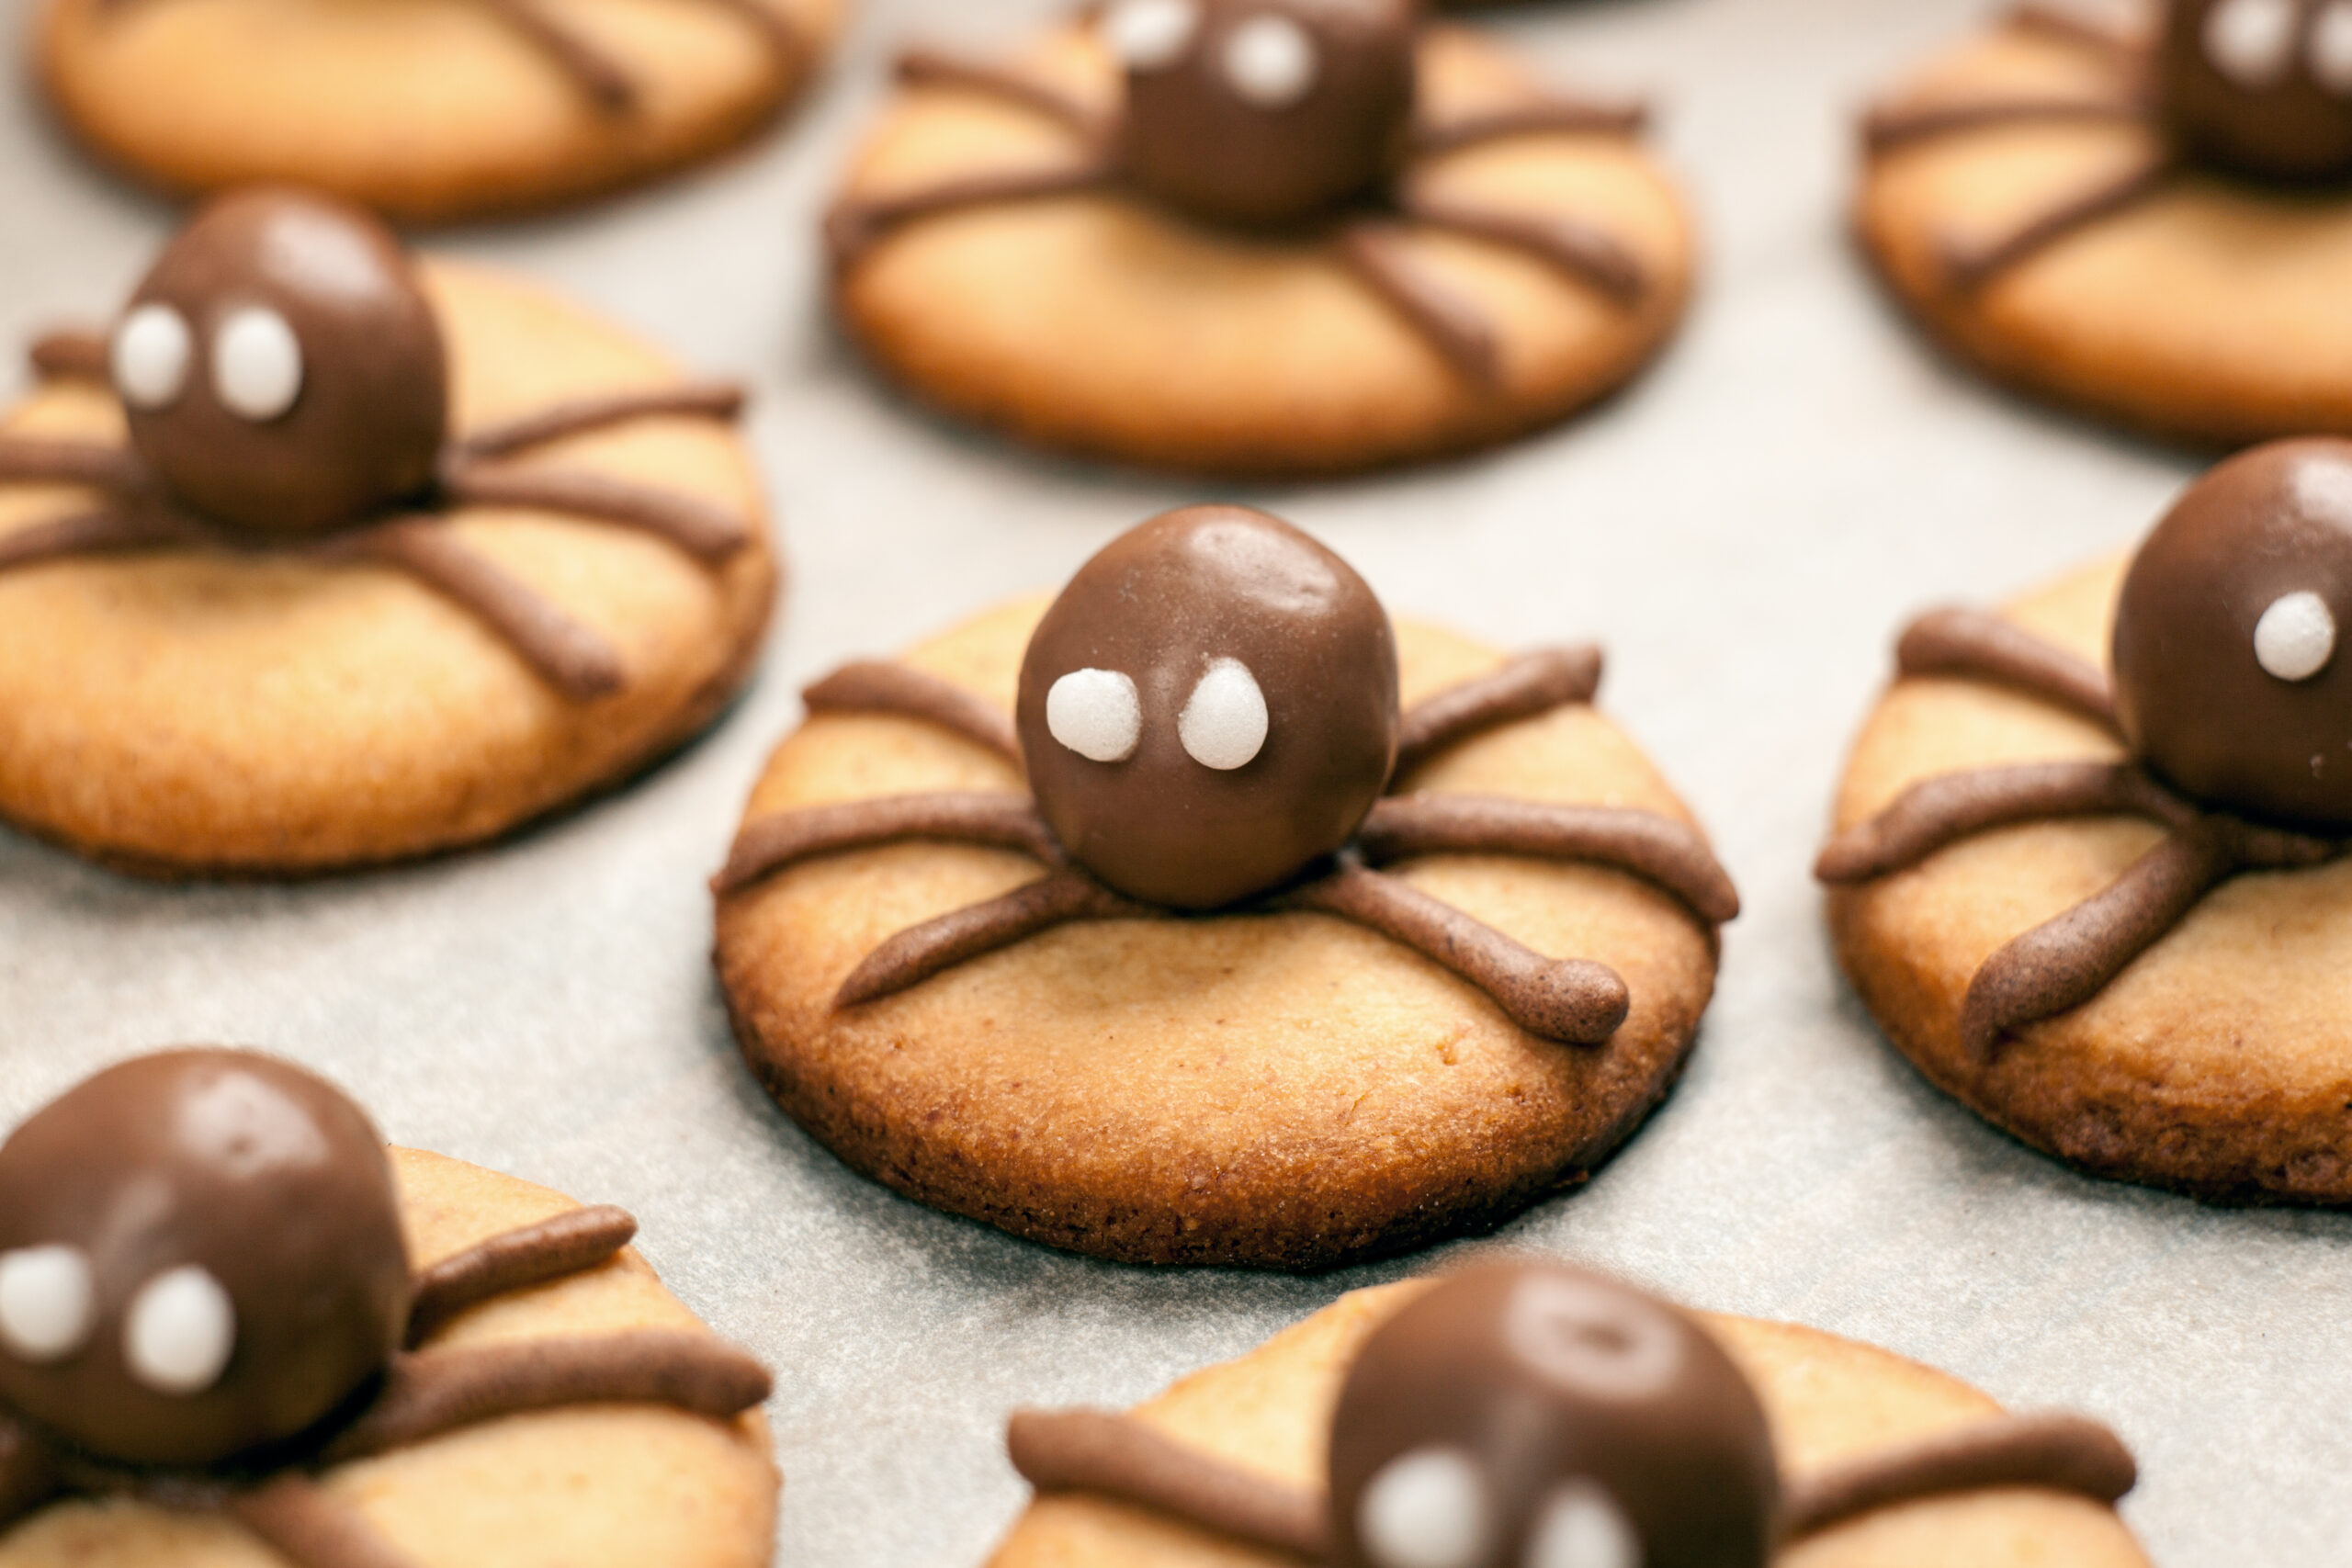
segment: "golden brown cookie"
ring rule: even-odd
[[[122,390],[105,382],[107,346],[64,337],[43,345],[57,373],[8,419],[0,438],[0,815],[107,862],[154,872],[301,874],[434,852],[483,840],[627,777],[698,731],[750,674],[778,579],[752,461],[724,421],[738,393],[686,381],[660,353],[535,288],[468,268],[424,266],[411,357],[438,373],[434,330],[447,361],[447,435],[432,398],[398,396],[363,375],[399,360],[384,333],[303,311],[301,288],[270,282],[278,308],[222,316],[208,303],[228,286],[173,270],[275,223],[351,240],[356,216],[289,197],[230,197],[186,232],[115,330],[115,378],[181,369],[173,402],[135,413],[127,445]],[[409,463],[431,488],[424,509],[343,514],[351,474],[371,483]],[[292,411],[252,423],[214,407],[239,342],[247,396],[286,389],[271,374],[291,366],[300,383]],[[34,484],[34,476],[80,472],[98,485]],[[164,511],[153,502],[156,473],[170,479]]]
[[[1460,29],[1411,30],[1403,5],[1365,6],[1392,30],[1369,42],[1325,36],[1332,12],[1194,1],[1133,0],[1106,9],[1102,28],[1058,31],[1002,67],[917,53],[903,64],[904,89],[854,162],[830,221],[839,310],[878,367],[928,401],[1033,442],[1124,461],[1217,473],[1321,473],[1418,459],[1498,443],[1566,416],[1625,381],[1656,354],[1679,321],[1690,287],[1695,240],[1680,197],[1638,138],[1639,108],[1559,98],[1492,46]],[[1248,26],[1289,28],[1295,53],[1259,50],[1251,90],[1276,101],[1262,113],[1234,86],[1235,36]],[[1306,61],[1307,87],[1282,74],[1283,61]]]
[[[1293,583],[1312,570],[1312,557],[1278,570],[1255,552],[1256,529],[1305,539],[1260,513],[1193,507],[1147,524],[1107,549],[1075,580],[1033,642],[1042,600],[1007,605],[909,652],[899,664],[854,666],[809,690],[817,712],[775,750],[718,885],[718,964],[747,1061],[789,1112],[847,1163],[923,1201],[1049,1244],[1125,1260],[1321,1269],[1498,1223],[1545,1193],[1581,1182],[1634,1130],[1676,1078],[1713,987],[1716,923],[1737,900],[1660,775],[1589,699],[1598,662],[1567,655],[1506,660],[1462,637],[1406,623],[1395,629],[1404,718],[1400,741],[1321,725],[1324,712],[1387,648],[1387,620],[1328,626],[1306,640],[1363,651],[1311,678],[1275,640],[1149,575],[1136,550],[1237,529],[1250,569]],[[1249,883],[1186,880],[1221,875],[1300,768],[1375,739],[1329,839],[1284,840]],[[1127,761],[1066,754],[1068,660],[1101,659],[1141,697]],[[1193,646],[1246,651],[1263,750],[1231,773],[1210,776],[1194,723],[1240,663],[1215,657],[1196,687]],[[1517,694],[1482,717],[1425,698]],[[1668,858],[1643,860],[1611,835],[1631,834]],[[1022,734],[1006,721],[1019,679]],[[1575,840],[1544,843],[1529,820]]]
[[[2339,304],[2352,280],[2352,25],[2303,0],[2175,0],[2150,7],[2149,28],[2113,33],[2072,22],[2063,7],[2029,7],[1917,71],[1881,101],[1864,126],[1865,163],[1854,213],[1860,238],[1888,286],[1939,343],[2011,385],[2158,434],[2233,445],[2294,434],[2352,431],[2352,328]]]
[[[840,0],[48,0],[40,16],[40,72],[65,122],[99,153],[141,180],[174,191],[204,192],[259,180],[294,182],[338,193],[404,220],[440,221],[570,201],[652,176],[714,153],[752,133],[809,81],[842,22]]]

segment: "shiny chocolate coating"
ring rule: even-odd
[[[2202,805],[2328,833],[2352,832],[2352,647],[2338,647],[2315,673],[2288,680],[2266,666],[2256,638],[2267,612],[2292,595],[2316,595],[2303,604],[2342,644],[2352,630],[2352,441],[2302,438],[2267,445],[2222,462],[2189,487],[2141,547],[2128,572],[2118,608],[2112,647],[2118,715],[2130,743],[2156,774]]]
[[[2352,178],[2352,16],[2329,0],[2175,0],[2166,6],[2155,63],[2160,108],[2166,130],[2199,162],[2256,178],[2301,182]]]
[[[1164,513],[1124,534],[1080,569],[1034,631],[1021,671],[1016,721],[1031,787],[1041,812],[1070,858],[1114,889],[1146,902],[1183,909],[1211,909],[1278,887],[1345,844],[1384,789],[1395,759],[1399,719],[1396,645],[1385,613],[1367,584],[1340,558],[1287,523],[1245,507],[1204,504]],[[1141,716],[1131,756],[1095,761],[1054,738],[1046,715],[1049,692],[1064,676],[1094,669],[1131,680]],[[1230,660],[1244,668],[1264,697],[1263,744],[1243,766],[1210,767],[1187,750],[1182,715],[1214,667],[1230,674]]]
[[[1117,156],[1131,183],[1180,210],[1210,221],[1261,227],[1306,220],[1371,192],[1401,164],[1414,101],[1416,6],[1411,0],[1116,0],[1105,12],[1104,32],[1115,51],[1134,30],[1120,24],[1131,6],[1153,8],[1169,30],[1145,36],[1160,49],[1125,51],[1125,103],[1118,131]],[[1179,34],[1171,18],[1190,18]]]
[[[1504,1568],[1536,1561],[1623,1562],[1649,1568],[1760,1568],[1771,1559],[1779,1505],[1779,1476],[1766,1416],[1749,1382],[1723,1349],[1690,1318],[1647,1294],[1605,1276],[1564,1264],[1532,1259],[1483,1263],[1449,1277],[1377,1327],[1352,1363],[1334,1413],[1329,1454],[1332,1540],[1345,1568],[1405,1568],[1404,1538],[1471,1540],[1476,1549],[1448,1560]],[[1468,1498],[1428,1482],[1430,1468],[1476,1477]],[[1417,1498],[1402,1481],[1417,1463],[1426,1472]],[[1564,1534],[1587,1543],[1583,1552],[1564,1550]]]
[[[186,1049],[135,1058],[86,1080],[27,1120],[0,1148],[0,1257],[26,1248],[72,1247],[86,1259],[93,1286],[89,1332],[74,1352],[41,1365],[0,1344],[0,1410],[23,1416],[66,1445],[104,1461],[188,1469],[213,1467],[306,1431],[379,1372],[398,1346],[407,1312],[410,1277],[393,1179],[381,1140],[365,1114],[332,1085],[281,1059],[225,1049]],[[233,1306],[233,1344],[215,1382],[195,1393],[163,1392],[135,1371],[130,1325],[143,1286],[190,1265],[210,1275]]]
[[[301,536],[328,531],[430,489],[448,421],[448,372],[438,322],[406,255],[388,228],[366,211],[340,201],[292,190],[256,188],[230,193],[208,204],[167,246],[139,287],[123,316],[128,324],[144,306],[165,307],[184,324],[190,350],[176,394],[149,406],[122,388],[134,447],[175,500],[232,528],[266,537]],[[234,320],[272,313],[290,330],[299,352],[299,387],[288,408],[262,419],[236,412],[220,393],[224,342]]]

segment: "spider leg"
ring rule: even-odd
[[[1989,1488],[2021,1486],[2069,1493],[2110,1505],[2129,1492],[2137,1481],[2134,1457],[2108,1427],[2086,1417],[2060,1413],[2025,1416],[1998,1416],[1969,1422],[1893,1448],[1843,1461],[1787,1487],[1782,1539],[1792,1542],[1875,1509],[1921,1498]]]
[[[1432,156],[1492,141],[1530,134],[1569,133],[1634,136],[1645,130],[1649,120],[1649,106],[1640,101],[1602,101],[1552,96],[1537,101],[1433,121],[1418,121],[1409,131],[1409,151],[1416,156]]]
[[[2064,199],[2003,236],[1983,243],[1950,243],[1943,247],[1943,266],[1952,286],[1969,292],[2075,231],[2140,203],[2174,174],[2177,164],[2171,152],[2152,150],[2125,168]]]
[[[1900,637],[1896,652],[1897,671],[1904,676],[1947,676],[1978,680],[2009,687],[2050,702],[2096,723],[2120,738],[2111,681],[2106,671],[1998,616],[1960,606],[1929,611],[1914,620]]]
[[[576,1273],[605,1261],[625,1247],[638,1231],[633,1216],[612,1205],[598,1205],[573,1210],[539,1223],[496,1235],[444,1258],[418,1273],[413,1280],[404,1343],[413,1349],[467,1308],[508,1292]]]
[[[149,511],[100,509],[74,513],[0,536],[0,571],[73,557],[138,550],[189,541],[195,536],[186,525],[168,515]]]
[[[1516,656],[1497,670],[1439,691],[1406,710],[1400,721],[1398,750],[1391,778],[1400,778],[1439,751],[1473,735],[1558,708],[1589,702],[1598,690],[1602,670],[1602,653],[1593,645],[1534,650]]]
[[[1060,123],[1091,143],[1103,141],[1108,129],[1102,114],[1044,79],[1019,69],[919,48],[901,52],[895,64],[896,78],[907,86],[945,88],[972,92],[1012,103]]]
[[[2006,15],[2006,24],[2015,30],[2115,55],[2136,58],[2148,54],[2153,40],[2146,35],[2091,15],[2073,6],[2046,4],[2043,0],[2021,0]]]
[[[1023,850],[1049,864],[1058,863],[1062,854],[1029,796],[1012,792],[963,792],[873,798],[779,812],[752,820],[739,833],[726,863],[712,884],[720,897],[741,890],[792,863],[822,855],[914,839]]]
[[[956,178],[906,194],[837,204],[824,218],[823,236],[831,265],[837,271],[846,267],[895,230],[920,220],[967,208],[1049,198],[1099,190],[1111,182],[1114,174],[1106,157],[1091,152],[1083,161],[1062,166]]]
[[[1148,1425],[1125,1414],[1088,1409],[1053,1410],[1015,1410],[1007,1424],[1006,1449],[1014,1469],[1040,1491],[1087,1491],[1149,1507],[1224,1535],[1319,1562],[1329,1556],[1329,1544],[1326,1500],[1320,1493],[1250,1472],[1169,1438]]]
[[[750,539],[745,524],[729,513],[687,496],[636,485],[594,472],[556,469],[497,469],[461,461],[444,471],[439,487],[446,500],[456,505],[522,509],[565,513],[639,530],[667,541],[705,563],[718,564],[742,548]]]
[[[456,444],[460,461],[503,457],[561,439],[642,418],[683,416],[728,421],[738,417],[745,400],[744,389],[734,382],[695,382],[563,402],[538,413],[495,424],[467,435]]]
[[[1925,779],[1908,787],[1880,813],[1835,835],[1817,857],[1815,875],[1825,883],[1840,886],[1863,883],[1914,866],[1945,847],[1991,828],[2049,818],[2112,814],[2142,815],[2174,829],[2186,827],[2198,815],[2132,763],[2057,762],[1978,769]]]
[[[1355,843],[1367,863],[1377,864],[1430,852],[1504,854],[1593,863],[1633,873],[1661,886],[1710,925],[1735,919],[1739,907],[1736,890],[1702,836],[1687,825],[1650,810],[1570,806],[1473,795],[1433,794],[1386,797],[1377,802],[1358,830]]]
[[[2119,94],[2101,96],[2068,95],[2022,96],[1950,104],[1891,105],[1872,108],[1864,118],[1861,133],[1866,151],[1872,156],[1952,134],[2018,124],[2123,123],[2146,120],[2149,107],[2135,96]]]
[[[24,1517],[66,1490],[53,1456],[26,1427],[0,1416],[0,1531]]]
[[[635,107],[639,91],[628,73],[597,47],[554,17],[540,0],[479,0],[484,6],[577,83],[599,110],[608,114],[623,114]]]
[[[128,448],[84,442],[0,436],[0,482],[81,484],[120,495],[141,493],[148,486],[144,468]]]
[[[1612,1035],[1629,1011],[1630,998],[1623,979],[1610,967],[1590,960],[1548,958],[1395,876],[1345,863],[1330,874],[1283,894],[1272,906],[1330,914],[1366,927],[1413,950],[1486,992],[1515,1024],[1544,1038],[1576,1044],[1600,1044]]]
[[[323,1463],[342,1463],[425,1440],[451,1430],[513,1415],[594,1404],[654,1404],[719,1420],[731,1417],[766,1400],[773,1380],[762,1363],[707,1332],[636,1329],[605,1336],[527,1340],[403,1353],[395,1357],[378,1398],[322,1451]]]
[[[608,694],[621,686],[626,673],[616,649],[605,638],[456,536],[443,524],[411,520],[379,525],[337,544],[334,554],[378,562],[402,570],[466,609],[505,640],[526,663],[566,697],[582,701]]]
[[[1003,710],[959,686],[909,666],[886,660],[855,660],[842,667],[802,691],[803,703],[809,714],[879,714],[911,718],[938,725],[997,753],[1019,767],[1023,761],[1021,747],[1014,725]]]
[[[760,35],[763,43],[778,62],[788,65],[810,53],[809,42],[795,18],[767,0],[711,0],[718,8],[741,18]]]
[[[360,1514],[300,1472],[285,1472],[257,1488],[232,1495],[221,1505],[224,1511],[297,1568],[416,1568],[412,1559],[387,1541]]]
[[[1372,292],[1417,330],[1455,370],[1480,388],[1492,389],[1500,381],[1499,346],[1484,311],[1428,273],[1408,252],[1405,226],[1384,219],[1351,222],[1336,235],[1335,254]]]
[[[79,331],[55,331],[38,337],[28,350],[28,363],[38,377],[49,379],[76,379],[107,383],[111,379],[110,353],[108,341],[101,335]]]
[[[1121,897],[1076,870],[1058,870],[998,897],[967,907],[898,932],[867,955],[842,984],[833,1005],[844,1009],[898,994],[942,972],[1055,927],[1080,921],[1158,918],[1162,912]]]
[[[1413,222],[1522,251],[1623,306],[1637,302],[1647,286],[1640,261],[1611,234],[1581,220],[1565,216],[1531,217],[1479,209],[1430,197],[1408,189],[1400,195],[1399,207]]]

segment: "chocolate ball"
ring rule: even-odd
[[[2252,177],[2292,181],[2334,180],[2352,176],[2352,13],[2328,0],[2177,0],[2166,8],[2156,63],[2160,111],[2168,132],[2200,162]]]
[[[1125,69],[1126,88],[1116,152],[1130,182],[1180,210],[1209,221],[1256,226],[1297,223],[1368,194],[1399,167],[1414,106],[1416,7],[1409,0],[1114,0],[1101,20],[1102,37]]]
[[[447,423],[447,368],[438,324],[411,265],[391,232],[366,211],[341,202],[287,190],[255,189],[228,194],[207,206],[162,253],[118,323],[112,346],[114,378],[135,447],[175,500],[232,528],[264,536],[314,536],[422,493],[431,486]]]
[[[1333,1416],[1329,1457],[1332,1536],[1345,1568],[1407,1568],[1430,1561],[1482,1568],[1562,1562],[1637,1564],[1642,1568],[1761,1568],[1773,1557],[1779,1477],[1766,1416],[1748,1382],[1722,1348],[1685,1315],[1626,1284],[1572,1266],[1534,1260],[1482,1264],[1448,1278],[1378,1326],[1351,1366]]]
[[[1398,724],[1396,651],[1386,615],[1368,586],[1340,558],[1283,521],[1244,507],[1207,504],[1164,513],[1124,534],[1080,569],[1032,634],[1021,671],[1016,717],[1031,787],[1042,813],[1070,858],[1114,889],[1144,901],[1182,909],[1211,909],[1278,887],[1347,842],[1385,787],[1395,760]]]
[[[2155,773],[2200,804],[2330,834],[2352,832],[2352,650],[2337,647],[2352,619],[2352,441],[2305,438],[2264,446],[2224,461],[2189,487],[2141,547],[2125,579],[2114,628],[2112,652],[2119,715],[2128,741]]]
[[[306,1431],[378,1374],[399,1344],[408,1306],[409,1273],[395,1189],[382,1142],[364,1113],[330,1084],[282,1060],[229,1049],[188,1049],[140,1057],[88,1079],[27,1120],[0,1148],[0,1407],[100,1461],[181,1468],[212,1467]]]

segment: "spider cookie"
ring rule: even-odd
[[[633,183],[712,154],[754,132],[811,77],[839,26],[844,0],[44,0],[38,22],[38,69],[61,118],[93,150],[143,181],[176,191],[208,192],[256,181],[292,182],[336,193],[404,220],[438,221],[550,205]]]
[[[1138,463],[1214,472],[1299,473],[1353,469],[1494,444],[1563,417],[1624,381],[1657,352],[1679,320],[1690,288],[1694,241],[1679,196],[1640,144],[1641,107],[1561,96],[1469,33],[1421,26],[1415,0],[1118,0],[1003,64],[914,52],[899,62],[903,92],[854,164],[827,222],[838,307],[878,365],[932,402],[1045,445]]]
[[[2352,610],[2352,442],[2314,439],[2262,446],[2222,464],[2190,487],[2129,561],[2095,567],[1995,614],[1939,610],[1914,623],[1898,646],[1899,677],[1856,743],[1820,865],[1841,963],[1881,1024],[1928,1077],[2002,1128],[2085,1169],[2227,1200],[2352,1201],[2352,1024],[2342,1005],[2352,933],[2352,670],[2336,644]]]
[[[2071,11],[2031,5],[1916,75],[1870,113],[1857,222],[1863,243],[1894,291],[1938,339],[2005,380],[2155,434],[2233,445],[2313,432],[2352,433],[2352,328],[2339,304],[2352,282],[2352,5],[2340,0],[2165,0],[2144,14],[2144,27],[2119,30]]]
[[[1195,1374],[1130,1413],[1023,1410],[1009,1424],[1011,1460],[1039,1493],[991,1560],[992,1568],[1173,1568],[1307,1562],[1354,1568],[2008,1568],[2061,1562],[2085,1568],[2144,1568],[2145,1560],[2110,1506],[2134,1484],[2135,1462],[2110,1430],[2079,1416],[2007,1414],[1973,1388],[1881,1350],[1799,1326],[1680,1311],[1608,1277],[1555,1262],[1488,1260],[1444,1277],[1355,1292],[1238,1360]]]
[[[0,1148],[0,1562],[225,1568],[281,1560],[296,1568],[482,1568],[551,1563],[750,1568],[768,1562],[776,1480],[758,1415],[771,1381],[762,1365],[706,1332],[626,1247],[632,1219],[448,1159],[386,1148],[362,1111],[330,1085],[288,1063],[250,1053],[200,1048],[140,1057],[96,1076],[32,1116]]]
[[[32,831],[133,869],[304,874],[478,842],[626,776],[702,728],[748,675],[774,599],[776,575],[748,455],[728,428],[741,400],[735,387],[684,381],[654,352],[535,291],[480,272],[411,261],[375,219],[322,197],[264,189],[219,198],[168,245],[105,338],[62,333],[35,345],[36,393],[0,425],[0,814]]]
[[[1148,521],[1096,555],[1051,604],[1013,604],[890,662],[853,663],[808,690],[808,721],[773,755],[717,886],[718,967],[746,1059],[786,1110],[849,1164],[919,1200],[1050,1244],[1125,1260],[1320,1269],[1494,1224],[1550,1190],[1579,1182],[1631,1133],[1676,1078],[1713,982],[1716,927],[1737,910],[1736,894],[1678,799],[1626,738],[1590,706],[1601,660],[1589,646],[1507,658],[1427,626],[1395,626],[1361,577],[1307,536],[1260,512],[1203,505]]]

